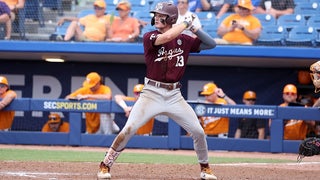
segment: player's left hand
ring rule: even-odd
[[[189,16],[186,16],[184,21],[188,24],[187,28],[190,28],[192,24],[194,19],[195,19],[195,15],[193,14]]]

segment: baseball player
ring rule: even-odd
[[[130,101],[134,102],[137,101],[144,86],[143,84],[136,84],[133,89],[134,97],[132,97],[121,95],[119,94],[115,95],[115,102],[124,110],[126,118],[127,117],[128,117],[132,109],[132,106],[128,106],[126,103],[126,101]],[[137,130],[136,134],[139,135],[152,135],[152,133],[154,122],[154,118],[151,118],[148,122]]]
[[[9,84],[7,78],[3,76],[0,76],[0,131],[9,131],[12,125],[14,119],[15,113],[15,111],[2,111],[2,109],[3,109],[13,101],[17,96],[16,92],[12,90],[10,90]]]
[[[296,161],[301,162],[304,157],[306,156],[310,156],[319,155],[320,153],[320,138],[315,137],[311,137],[304,140],[302,142],[299,147],[299,154]],[[310,71],[311,71],[310,75],[313,82],[313,84],[315,88],[315,93],[318,93],[320,90],[320,61],[317,61],[310,66]],[[320,102],[320,98],[314,103],[313,107],[319,107]]]
[[[86,77],[86,79],[83,83],[83,87],[80,88],[70,94],[65,98],[67,99],[86,100],[111,100],[112,96],[112,92],[109,86],[103,85],[101,77],[98,73],[94,72],[90,72]],[[111,134],[119,130],[118,126],[113,122],[113,115],[109,113],[103,113],[87,112],[86,114],[85,112],[86,120],[86,133],[91,134]]]
[[[215,48],[216,44],[212,37],[211,37],[201,29],[197,29],[192,26],[193,17],[188,17],[182,24],[171,26],[176,23],[178,16],[178,9],[172,2],[159,2],[151,12],[154,15],[150,23],[158,29],[145,33],[143,37],[144,54],[146,66],[146,75],[143,89],[139,98],[133,106],[126,124],[114,140],[100,165],[100,170],[97,175],[99,179],[111,179],[110,169],[117,158],[124,149],[129,140],[142,125],[148,122],[150,118],[160,114],[165,115],[172,119],[189,133],[193,139],[195,149],[201,169],[200,175],[202,179],[217,179],[210,168],[208,160],[208,153],[206,137],[204,132],[199,122],[195,113],[192,108],[186,101],[182,95],[180,90],[181,86],[180,81],[186,69],[188,58],[190,52],[198,52],[205,49],[210,49]],[[198,37],[194,38],[181,33],[188,28]]]
[[[69,131],[69,123],[62,120],[59,114],[55,113],[50,113],[48,117],[48,120],[44,125],[42,129],[42,132],[63,132],[68,133]]]
[[[206,116],[205,116],[200,116],[199,119],[200,122],[203,127],[205,134],[209,136],[215,137],[226,138],[228,137],[229,125],[229,118],[227,117]],[[236,104],[234,100],[227,96],[222,89],[218,87],[215,83],[211,82],[209,82],[203,86],[203,90],[200,94],[205,96],[205,103],[221,104],[225,104],[234,105]]]

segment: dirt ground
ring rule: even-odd
[[[304,158],[302,163],[279,163],[275,164],[267,163],[214,164],[210,164],[219,180],[271,180],[318,179],[320,176],[320,156],[314,156],[312,157]],[[95,163],[89,162],[85,163],[65,162],[28,162],[6,161],[0,161],[0,179],[31,180],[90,180],[97,179],[96,174],[98,170],[99,162]],[[111,171],[113,180],[176,180],[190,180],[199,179],[199,165],[167,164],[137,164],[115,163]],[[209,157],[240,157],[282,159],[296,160],[297,154],[282,154],[284,153],[274,154],[271,153],[243,152],[209,151]],[[157,154],[182,154],[195,156],[194,151],[184,150],[171,151],[165,150],[153,150],[131,149],[126,149],[125,152],[139,152]],[[106,148],[96,147],[63,147],[55,146],[54,149],[68,150],[73,151],[95,151],[103,153],[106,151]],[[46,146],[33,146],[11,145],[0,145],[0,148],[44,149],[53,148]]]

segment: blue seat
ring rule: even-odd
[[[234,13],[224,13],[220,18],[216,20],[216,22],[219,26],[225,18]]]
[[[5,30],[6,26],[5,23],[0,23],[0,40],[3,40],[5,38],[6,34],[6,28]]]
[[[133,13],[133,17],[138,18],[136,19],[142,20],[148,22],[150,22],[153,16],[153,14],[148,11],[136,11]]]
[[[62,0],[43,0],[43,7],[52,8],[50,9],[57,10],[59,16],[63,16],[63,13]]]
[[[295,14],[301,14],[307,18],[313,15],[320,15],[320,6],[319,2],[318,2],[314,0],[309,0],[311,1],[305,2],[296,3],[295,9],[294,10]]]
[[[254,14],[255,17],[258,18],[262,26],[267,26],[276,25],[277,20],[272,16],[268,14]]]
[[[219,35],[217,34],[218,26],[215,24],[208,25],[210,24],[203,26],[203,30],[209,34],[212,38],[219,38]]]
[[[41,4],[39,0],[26,0],[25,3],[24,14],[25,12],[25,18],[28,18],[39,22],[39,26],[42,27],[44,27],[45,26],[44,21],[43,11],[43,7],[42,2]]]
[[[285,33],[285,29],[281,26],[274,25],[270,26],[264,26],[259,37],[255,42],[254,44],[256,45],[271,46],[283,46],[284,44]]]
[[[153,25],[152,27],[151,24],[149,24],[141,28],[140,33],[138,37],[138,41],[137,39],[138,42],[142,42],[143,38],[143,35],[147,32],[148,32],[152,31],[156,29]]]
[[[285,44],[288,46],[315,46],[316,32],[316,31],[313,27],[307,26],[299,26],[295,27],[290,31],[288,36],[285,40]]]
[[[215,23],[216,20],[215,15],[213,12],[205,11],[200,11],[202,12],[197,12],[195,13],[198,17],[201,23],[206,23],[208,22]]]
[[[306,19],[300,14],[287,14],[289,15],[284,15],[280,16],[277,20],[277,25],[280,26],[284,27],[286,31],[286,35],[288,36],[288,34],[291,30],[293,27],[300,26],[305,26],[306,24]]]
[[[307,25],[313,27],[317,30],[320,30],[320,15],[314,15],[310,17],[307,22]]]
[[[25,8],[21,8],[23,9],[19,9],[18,14],[15,20],[12,24],[12,28],[13,32],[19,33],[19,36],[21,40],[25,40],[26,39],[25,32],[26,31],[25,28]]]

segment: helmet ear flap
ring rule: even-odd
[[[151,22],[152,27],[155,23],[155,17],[152,17]]]

